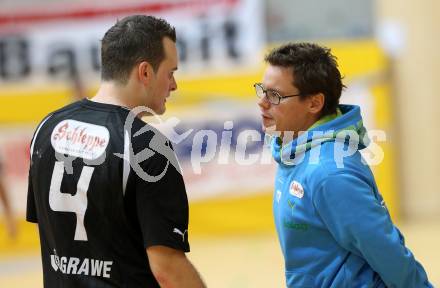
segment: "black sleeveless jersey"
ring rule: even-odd
[[[44,287],[52,288],[63,287],[69,288],[106,287],[159,287],[151,271],[145,249],[153,245],[161,245],[188,252],[188,201],[178,161],[168,140],[154,128],[135,117],[134,113],[120,106],[98,103],[86,99],[67,106],[47,116],[37,128],[32,139],[27,210],[27,221],[38,223],[40,237],[44,279]]]

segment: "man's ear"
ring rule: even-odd
[[[325,102],[325,97],[323,93],[318,93],[310,96],[309,107],[309,112],[316,115],[320,114],[324,106]]]
[[[142,61],[144,62],[139,63],[137,67],[137,74],[139,81],[143,83],[144,85],[148,85],[154,75],[153,76],[154,72],[152,65],[146,61]]]

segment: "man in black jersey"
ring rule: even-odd
[[[164,113],[166,99],[177,87],[173,73],[177,70],[176,31],[166,21],[149,16],[128,16],[119,21],[106,32],[102,41],[102,83],[95,97],[91,100],[85,99],[67,106],[48,115],[36,129],[31,145],[31,162],[28,194],[27,221],[38,223],[40,236],[44,278],[44,287],[126,287],[130,288],[145,287],[204,287],[201,278],[184,253],[189,251],[188,236],[188,202],[184,184],[175,155],[168,140],[138,117],[143,114]]]

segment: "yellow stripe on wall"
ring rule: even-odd
[[[36,123],[42,120],[47,114],[68,104],[71,100],[69,97],[69,91],[65,89],[58,89],[54,90],[41,90],[29,92],[18,92],[3,94],[0,89],[0,124],[9,124],[7,123],[16,124],[21,123],[23,124]]]
[[[233,100],[254,98],[253,83],[261,81],[264,67],[263,59],[260,59],[262,65],[254,71],[244,72],[236,72],[232,71],[226,75],[222,75],[193,77],[177,74],[178,84],[178,89],[172,97],[170,109],[174,109],[211,100],[221,100],[228,99]],[[53,88],[37,89],[27,91],[20,87],[4,89],[0,88],[0,123],[34,123],[39,121],[47,114],[71,102],[74,91],[57,86]],[[346,76],[348,81],[353,78],[374,73],[386,67],[386,61],[375,41],[355,41],[353,42],[343,42],[327,43],[338,59],[342,74]],[[96,86],[87,91],[90,96],[95,94]]]
[[[257,233],[275,233],[275,228],[272,213],[272,194],[269,190],[264,193],[252,194],[248,196],[214,199],[190,203],[190,225],[189,233],[197,235],[223,235],[228,234],[241,235]]]

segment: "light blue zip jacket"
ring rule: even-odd
[[[283,147],[279,137],[272,140],[272,152],[278,166],[275,183],[273,210],[276,227],[285,261],[285,270],[286,280],[288,288],[323,287],[341,288],[394,287],[404,287],[413,288],[432,287],[422,266],[417,262],[409,249],[405,247],[403,236],[393,224],[382,197],[377,188],[372,172],[359,153],[359,149],[364,149],[368,141],[365,134],[359,106],[339,105],[342,115],[328,122],[313,128]]]

